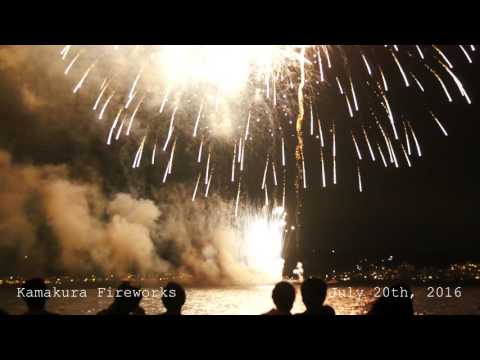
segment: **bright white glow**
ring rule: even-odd
[[[288,54],[290,47],[275,45],[193,45],[188,46],[164,45],[158,47],[157,56],[153,57],[160,71],[164,72],[170,83],[185,85],[192,81],[211,84],[224,94],[234,94],[241,90],[247,85],[253,67],[260,77],[265,76],[266,81],[272,75],[275,68]]]
[[[282,255],[283,243],[286,223],[285,221],[286,213],[282,207],[276,207],[270,213],[265,209],[257,213],[245,215],[243,219],[243,250],[242,254],[248,267],[252,270],[262,275],[267,276],[273,281],[281,280],[284,262]]]

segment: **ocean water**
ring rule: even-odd
[[[254,315],[261,314],[271,309],[273,305],[271,298],[272,284],[263,286],[243,286],[199,288],[193,287],[187,288],[187,299],[184,309],[184,314],[195,315]],[[455,287],[443,287],[440,291],[436,286],[433,290],[426,287],[413,287],[414,299],[413,299],[416,314],[437,315],[480,315],[480,287],[463,287],[455,292]],[[360,315],[368,311],[369,305],[382,290],[371,287],[339,287],[329,289],[326,303],[333,307],[338,315]],[[87,298],[76,297],[50,298],[47,307],[51,311],[61,314],[84,315],[93,315],[105,308],[112,302],[112,298],[98,296],[98,289],[87,289]],[[22,314],[26,309],[22,299],[17,297],[17,289],[2,287],[0,291],[0,307],[12,314]],[[160,298],[152,290],[157,288],[147,288],[153,295],[144,298],[141,304],[147,314],[158,314],[164,311]],[[305,309],[302,302],[299,288],[297,286],[297,296],[292,313],[301,312]]]

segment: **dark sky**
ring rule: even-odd
[[[445,46],[457,72],[474,103],[468,106],[451,80],[444,76],[454,101],[450,104],[433,76],[427,77],[423,68],[413,66],[408,68],[422,78],[426,93],[423,98],[413,82],[410,89],[405,90],[399,73],[391,59],[384,69],[389,75],[392,96],[390,100],[398,120],[409,119],[414,126],[422,148],[423,158],[412,157],[413,167],[407,168],[402,154],[396,150],[402,168],[384,168],[378,158],[376,164],[363,160],[360,164],[362,172],[364,192],[358,193],[354,152],[349,132],[351,127],[343,98],[320,97],[315,103],[316,112],[327,128],[334,120],[337,125],[337,165],[338,185],[333,186],[331,179],[331,160],[326,150],[327,189],[321,189],[318,140],[306,135],[305,151],[309,188],[303,196],[304,205],[303,216],[304,229],[300,238],[300,258],[313,266],[348,268],[361,258],[367,257],[376,260],[389,255],[420,264],[444,264],[459,260],[480,260],[480,245],[477,240],[478,219],[476,212],[478,201],[478,119],[480,92],[480,73],[478,52],[473,54],[474,64],[469,66],[457,47]],[[96,136],[98,129],[84,118],[91,116],[78,101],[71,99],[54,115],[62,120],[49,122],[43,111],[39,118],[24,109],[20,90],[25,78],[2,73],[0,84],[0,115],[4,126],[0,139],[0,147],[9,150],[18,162],[69,164],[77,177],[89,177],[91,171],[108,181],[103,182],[107,189],[131,188],[130,178],[125,180],[124,164],[118,162],[116,147],[111,152],[104,151],[104,137]],[[257,161],[249,165],[248,187],[258,189],[266,154],[259,152]],[[161,173],[146,168],[142,176],[136,177],[140,194],[146,184],[159,184]],[[70,91],[62,83],[47,85],[46,97],[53,103],[55,94]],[[348,66],[359,81],[368,81],[362,62],[355,61]],[[425,109],[432,109],[446,127],[449,136],[445,138]],[[183,159],[184,165],[176,175],[182,180],[191,177],[191,159]],[[373,101],[370,92],[358,92],[360,107],[368,106]],[[45,89],[43,73],[36,79],[28,78],[29,87]],[[358,124],[364,123],[370,132],[371,120],[365,114],[353,128],[358,131]],[[289,204],[292,209],[293,192],[289,191]],[[362,144],[362,154],[368,158],[367,148]],[[330,134],[325,130],[327,143],[331,141]],[[378,55],[377,61],[384,63],[385,59]],[[290,182],[293,169],[288,169]],[[293,143],[289,140],[290,155]],[[333,248],[336,252],[334,256],[329,253]]]
[[[348,268],[362,257],[367,257],[377,261],[389,255],[418,264],[443,265],[455,261],[480,260],[480,245],[478,241],[478,147],[479,124],[477,120],[479,109],[480,86],[478,82],[480,71],[476,59],[474,65],[467,65],[453,47],[446,47],[457,64],[463,64],[454,68],[472,98],[473,104],[469,106],[455,88],[447,82],[454,103],[448,103],[438,84],[433,80],[423,82],[427,94],[426,99],[421,97],[419,90],[407,92],[399,88],[393,101],[393,107],[400,110],[397,119],[403,116],[413,123],[421,144],[423,155],[421,159],[413,158],[413,168],[407,168],[401,152],[398,157],[403,164],[400,169],[361,162],[364,190],[360,195],[356,188],[355,160],[342,153],[348,148],[353,153],[352,141],[344,136],[338,146],[339,167],[338,172],[339,186],[321,189],[317,186],[310,190],[305,197],[305,231],[302,237],[303,253],[315,267],[319,263],[338,268]],[[432,109],[447,129],[449,136],[445,137],[425,109]],[[336,249],[335,255],[330,255],[330,249]],[[396,82],[401,85],[401,80],[398,76]],[[365,146],[362,152],[368,157]],[[312,255],[312,249],[316,249],[317,253]],[[319,177],[312,176],[318,181]]]

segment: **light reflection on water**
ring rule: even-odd
[[[204,288],[187,288],[187,300],[184,310],[184,314],[237,315],[256,315],[266,312],[272,308],[273,304],[271,297],[272,285],[265,286]],[[463,288],[462,298],[449,298],[437,299],[427,298],[427,288],[417,287],[413,289],[415,295],[414,305],[416,312],[424,314],[473,314],[480,315],[480,287]],[[368,304],[374,300],[374,288],[355,287],[351,288],[330,288],[326,302],[335,309],[336,313],[340,315],[352,315],[365,313],[368,309]],[[109,305],[113,300],[107,297],[99,298],[96,289],[87,289],[88,298],[53,298],[49,300],[48,310],[62,314],[95,314]],[[3,288],[0,291],[0,307],[13,314],[20,314],[26,310],[21,299],[16,298],[16,290]],[[159,297],[146,297],[141,303],[147,314],[158,314],[165,311]],[[292,313],[299,313],[305,310],[301,297],[299,288],[297,286],[297,296]]]

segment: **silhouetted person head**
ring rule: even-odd
[[[305,305],[307,309],[311,309],[316,308],[323,306],[327,293],[327,285],[322,279],[316,278],[309,278],[302,283],[301,290],[302,298]]]
[[[185,303],[186,299],[186,293],[184,289],[180,284],[173,282],[169,282],[164,289],[164,296],[162,296],[162,300],[163,304],[166,309],[166,315],[181,315],[182,308]]]
[[[327,284],[321,279],[312,277],[305,280],[302,284],[301,289],[302,299],[305,306],[307,310],[306,310],[305,314],[331,315],[335,315],[335,311],[330,306],[323,306],[327,295]]]
[[[46,294],[47,287],[45,281],[40,278],[32,278],[34,279],[27,280],[23,286],[25,295],[23,298],[28,308],[28,314],[40,313],[45,312],[45,308],[47,299]]]
[[[413,316],[414,313],[411,289],[405,284],[396,284],[389,287],[385,287],[382,292],[382,296],[373,303],[368,314],[370,315],[387,316]]]
[[[117,296],[109,308],[100,312],[99,315],[122,315],[141,314],[145,313],[141,307],[140,308],[140,303],[143,297],[141,291],[141,289],[133,286],[127,281],[121,283],[117,290]]]
[[[272,292],[272,299],[276,307],[276,310],[281,314],[290,314],[292,308],[295,300],[295,289],[290,283],[286,282],[278,282],[275,286]]]

